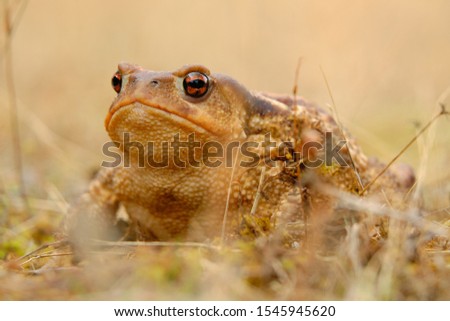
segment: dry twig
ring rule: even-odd
[[[13,34],[16,29],[25,10],[28,1],[24,0],[19,5],[19,7],[15,17],[13,17],[12,8],[5,5],[4,12],[4,25],[6,36],[6,41],[4,49],[6,84],[6,88],[8,93],[10,109],[10,118],[14,161],[20,194],[25,205],[29,209],[26,196],[26,192],[23,174],[23,167],[21,143],[18,114],[17,100],[13,74],[13,65],[11,49],[12,45]]]

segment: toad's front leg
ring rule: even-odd
[[[103,168],[98,173],[95,178],[90,184],[88,191],[81,195],[81,196],[69,210],[68,216],[65,223],[65,230],[70,242],[76,247],[82,247],[88,244],[90,240],[94,239],[107,240],[117,240],[124,234],[120,230],[117,224],[117,212],[119,205],[119,201],[111,186],[114,169],[107,168]]]

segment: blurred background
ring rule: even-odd
[[[27,192],[43,207],[52,199],[71,201],[86,187],[91,174],[102,161],[101,147],[108,139],[103,126],[104,117],[115,94],[109,83],[119,61],[133,62],[154,70],[172,70],[188,63],[202,63],[213,71],[231,75],[250,89],[291,94],[298,57],[303,57],[299,78],[299,91],[302,96],[323,106],[329,105],[331,101],[320,68],[324,71],[331,88],[341,120],[358,139],[368,154],[389,161],[439,109],[436,102],[450,84],[450,0],[418,1],[405,0],[345,1],[192,0],[188,1],[161,0],[119,1],[80,0],[75,1],[42,0],[29,1],[12,38],[12,65],[18,105],[25,178]],[[434,136],[411,147],[401,160],[425,170],[425,181],[449,180],[449,120],[443,117],[434,125]],[[0,119],[0,189],[5,204],[17,193],[9,116],[8,92],[6,88],[4,49],[6,41],[5,23],[1,20]],[[17,8],[21,1],[3,0],[0,19],[4,20],[9,8]],[[449,106],[450,98],[442,96],[441,101]],[[425,156],[428,169],[420,165]]]

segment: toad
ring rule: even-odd
[[[301,98],[250,91],[229,76],[213,73],[202,65],[188,65],[172,72],[159,72],[146,70],[134,64],[121,63],[112,79],[112,85],[117,94],[106,116],[105,127],[116,149],[107,148],[106,154],[118,161],[105,162],[88,189],[71,208],[66,224],[69,237],[74,241],[87,238],[108,239],[127,239],[151,241],[211,241],[218,237],[248,237],[270,232],[278,226],[296,225],[294,234],[301,239],[304,235],[307,219],[332,220],[339,203],[340,193],[362,197],[379,194],[380,189],[398,192],[407,190],[414,180],[413,172],[408,168],[401,171],[388,170],[370,189],[363,190],[384,166],[376,160],[367,158],[354,139],[335,120],[330,114]]]

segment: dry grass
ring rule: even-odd
[[[70,248],[53,241],[69,204],[86,186],[91,174],[101,161],[100,145],[107,140],[101,122],[113,95],[108,81],[118,61],[127,60],[155,69],[172,69],[186,63],[198,62],[233,76],[250,88],[278,92],[290,92],[298,56],[303,56],[298,93],[324,105],[331,101],[318,66],[322,65],[330,83],[341,120],[360,141],[367,152],[388,161],[439,111],[439,102],[450,105],[448,96],[438,97],[449,87],[450,53],[450,22],[447,16],[450,6],[446,0],[432,2],[390,1],[364,2],[354,1],[330,2],[283,1],[274,5],[269,1],[194,1],[187,5],[180,1],[137,1],[125,8],[116,1],[110,1],[106,11],[104,2],[87,1],[64,2],[48,0],[29,3],[13,34],[11,50],[23,162],[23,180],[27,191],[28,208],[22,201],[13,158],[15,125],[11,128],[6,72],[5,47],[8,41],[6,29],[0,32],[0,106],[4,116],[0,121],[0,260],[0,298],[6,300],[59,299],[301,299],[450,300],[450,258],[447,240],[450,226],[450,187],[448,118],[442,117],[400,159],[415,165],[418,181],[401,210],[339,193],[349,212],[361,209],[368,213],[367,222],[381,215],[390,216],[389,237],[381,249],[368,259],[365,253],[368,246],[359,237],[365,223],[347,224],[347,238],[335,249],[329,252],[321,241],[320,228],[312,226],[307,244],[287,249],[278,233],[263,236],[253,242],[236,242],[225,246],[189,244],[96,244],[89,261],[75,268],[70,261]],[[22,1],[4,1],[0,20],[5,18],[6,5],[16,10]],[[53,244],[17,261],[22,256],[49,242]]]

